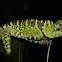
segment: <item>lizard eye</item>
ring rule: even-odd
[[[56,31],[60,31],[60,28],[56,28]]]

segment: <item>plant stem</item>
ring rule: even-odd
[[[50,47],[51,47],[49,44],[48,48],[47,57],[47,61],[45,62],[48,62],[49,58]]]
[[[19,46],[19,62],[20,62],[20,49],[21,43]]]
[[[24,42],[20,42],[19,49],[19,62],[23,62],[23,54],[24,46]]]

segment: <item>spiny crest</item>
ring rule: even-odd
[[[30,20],[26,19],[28,20],[19,20],[21,21],[18,20],[13,22],[11,21],[10,23],[4,24],[3,28],[5,28],[9,26],[13,27],[15,25],[19,26],[20,24],[21,26],[24,25],[26,26],[31,25],[31,26],[38,25],[39,23],[43,23],[43,20],[39,21],[36,19],[37,20],[32,19]]]
[[[45,20],[44,26],[49,26],[53,24],[53,21],[47,20]]]

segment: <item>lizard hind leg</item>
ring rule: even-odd
[[[8,55],[10,55],[11,51],[11,47],[10,42],[11,44],[10,34],[7,30],[5,33],[4,31],[4,36],[2,36],[2,40],[4,45],[4,47]]]

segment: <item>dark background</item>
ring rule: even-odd
[[[17,1],[13,0],[11,0],[5,1],[7,0],[3,1],[4,0],[0,1],[0,25],[1,25],[8,22],[16,20],[20,20],[24,19],[22,20],[29,19],[35,19],[42,20],[40,19],[45,20],[53,20],[53,22],[55,22],[59,19],[62,19],[62,6],[61,2],[57,1],[47,0],[40,0],[42,1],[38,0],[15,0]],[[25,43],[24,58],[24,62],[46,62],[47,47],[48,46],[42,46],[38,44],[35,44],[27,42]],[[53,43],[51,47],[50,58],[49,62],[57,62],[55,61],[61,62],[62,61],[61,58],[62,54],[61,56],[61,39],[62,41],[61,37],[59,38],[53,39]],[[0,56],[1,62],[4,60],[7,61],[7,58],[6,58],[2,56]],[[16,61],[15,58],[14,60]]]

